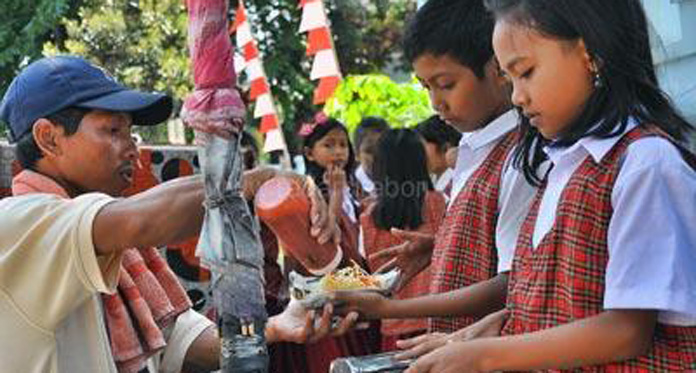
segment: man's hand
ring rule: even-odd
[[[333,317],[333,305],[327,304],[324,308],[320,319],[316,320],[316,311],[305,309],[297,300],[292,300],[287,308],[280,314],[270,318],[266,330],[266,336],[268,343],[278,342],[313,343],[328,336],[339,336],[344,334],[353,327],[358,317],[358,313],[350,313],[345,316],[337,326],[332,325]]]
[[[405,285],[418,274],[429,266],[431,261],[434,244],[434,237],[433,235],[416,232],[410,232],[392,228],[391,234],[406,241],[403,244],[391,247],[374,254],[368,258],[372,261],[387,260],[387,263],[381,266],[376,272],[378,273],[385,272],[397,267],[402,271],[402,276],[400,282],[399,289]]]
[[[319,244],[323,244],[332,240],[337,246],[340,242],[340,230],[338,226],[336,215],[331,210],[324,199],[319,189],[310,177],[305,177],[303,182],[305,191],[310,200],[310,216],[311,228],[310,232],[312,236],[316,238]]]
[[[438,333],[432,333],[409,339],[397,342],[397,347],[406,350],[395,357],[398,359],[405,360],[422,356],[442,347],[451,341],[467,341],[480,338],[500,336],[499,335],[507,316],[507,310],[504,309],[487,316],[475,323],[450,334]]]

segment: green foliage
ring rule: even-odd
[[[187,17],[183,0],[1,0],[0,11],[9,18],[0,24],[0,91],[4,90],[20,67],[46,54],[68,53],[81,55],[110,71],[120,82],[138,89],[163,91],[172,95],[180,102],[192,89],[187,43]],[[245,2],[281,118],[286,137],[291,147],[295,141],[296,124],[320,108],[312,104],[313,91],[317,83],[309,80],[312,59],[305,55],[306,36],[298,33],[301,11],[296,0],[246,0]],[[416,8],[416,0],[325,0],[343,75],[404,71],[403,63],[397,51],[405,21]],[[141,129],[144,140],[151,143],[166,142],[166,126]],[[237,0],[230,0],[231,18],[237,5]]]
[[[16,0],[3,0],[0,4],[0,94],[4,92],[21,65],[27,64],[28,62],[41,56],[41,46],[46,38],[50,37],[62,15],[66,13],[69,7],[69,0],[42,0],[38,1]]]
[[[379,116],[384,118],[393,128],[410,127],[414,126],[423,120],[432,115],[427,92],[414,81],[407,83],[396,83],[386,76],[382,75],[359,75],[348,77],[340,84],[334,97],[325,105],[325,112],[329,115],[341,120],[352,132],[364,116]]]
[[[125,85],[142,90],[165,92],[178,99],[183,99],[192,89],[192,80],[190,72],[187,44],[187,14],[182,0],[114,0],[106,2],[94,2],[80,8],[77,19],[63,21],[68,36],[62,46],[49,41],[44,47],[44,52],[49,55],[66,53],[85,56],[93,62],[103,67]],[[167,143],[166,126],[137,128],[147,143]]]
[[[344,75],[377,73],[389,68],[399,70],[409,69],[400,53],[400,45],[407,20],[416,10],[416,0],[324,0],[328,10],[336,49]]]
[[[20,67],[41,56],[41,46],[46,39],[52,37],[55,31],[58,20],[69,11],[69,0],[37,0],[33,1],[21,0],[1,0],[0,5],[0,97],[2,96]],[[0,125],[0,137],[4,135],[4,126]]]

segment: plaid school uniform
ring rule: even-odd
[[[625,135],[598,165],[589,155],[571,177],[560,198],[553,226],[535,249],[532,245],[533,235],[542,196],[547,185],[542,185],[520,233],[508,290],[508,308],[510,313],[501,335],[523,334],[557,326],[595,315],[603,312],[603,296],[605,288],[605,277],[609,256],[607,244],[608,227],[612,216],[612,190],[619,172],[621,158],[630,144],[645,136],[663,136],[652,128],[638,127]],[[696,327],[680,327],[658,324],[653,339],[653,345],[649,353],[637,358],[618,363],[583,368],[572,371],[605,372],[671,372],[696,371]]]
[[[375,205],[374,201],[363,213],[360,218],[363,237],[363,243],[368,260],[368,265],[371,271],[374,271],[384,264],[387,260],[369,260],[369,256],[390,247],[401,244],[405,241],[394,236],[387,230],[376,228],[372,215]],[[435,234],[442,221],[445,210],[445,201],[443,196],[440,192],[430,191],[425,196],[422,214],[423,222],[416,231],[428,234]],[[400,336],[415,332],[426,331],[428,321],[424,319],[382,320],[382,338],[389,336]],[[395,294],[396,299],[409,299],[428,294],[431,275],[430,266],[411,280],[408,284]]]
[[[517,132],[513,131],[505,135],[471,176],[453,201],[436,236],[431,265],[432,273],[431,293],[443,293],[469,286],[496,276],[498,261],[497,245],[495,241],[499,207],[498,203],[503,170],[507,159],[517,140]],[[430,330],[438,332],[452,332],[474,323],[476,319],[472,317],[460,317],[456,318],[430,318]]]

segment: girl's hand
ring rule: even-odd
[[[477,322],[469,326],[450,334],[438,333],[432,333],[409,339],[397,342],[397,347],[406,350],[395,357],[400,360],[405,360],[422,356],[442,347],[451,341],[463,342],[479,338],[499,336],[503,325],[507,317],[507,311],[506,309],[490,314]]]
[[[397,341],[397,347],[405,351],[395,355],[395,359],[400,360],[406,360],[416,358],[429,353],[445,345],[451,337],[451,334],[441,333],[430,333],[408,339]]]
[[[330,189],[331,193],[336,192],[342,192],[345,187],[347,183],[346,175],[344,169],[339,165],[331,164],[326,170],[324,174],[324,180],[326,184]]]
[[[404,373],[450,373],[473,372],[477,373],[486,371],[483,367],[483,360],[485,359],[488,339],[480,339],[475,341],[463,342],[452,341],[415,361]]]
[[[310,177],[304,177],[304,188],[306,193],[310,200],[310,219],[311,225],[310,234],[317,239],[318,244],[323,244],[332,240],[336,245],[340,244],[340,240],[341,236],[336,217],[330,210],[319,189]]]
[[[373,319],[382,318],[388,310],[390,300],[377,292],[367,291],[361,292],[341,291],[337,291],[333,296],[332,302],[336,305],[336,312],[339,314],[345,314],[353,312],[357,312],[362,318]]]
[[[500,332],[509,312],[505,309],[498,311],[490,314],[473,324],[452,333],[452,339],[460,341],[466,341],[479,338],[500,336]]]
[[[335,218],[339,217],[341,214],[343,204],[344,192],[344,188],[346,184],[346,178],[344,170],[337,166],[331,165],[324,173],[325,182],[329,189],[329,213]]]
[[[370,256],[368,260],[373,261],[387,260],[387,263],[378,268],[375,272],[380,273],[388,271],[396,267],[402,271],[402,276],[398,287],[401,288],[409,282],[414,277],[430,265],[434,243],[434,237],[433,235],[416,232],[410,232],[392,228],[391,234],[406,241],[402,244],[382,250]]]

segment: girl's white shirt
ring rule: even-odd
[[[665,139],[654,137],[648,137],[636,141],[630,145],[621,161],[620,171],[612,192],[613,215],[610,221],[608,236],[609,261],[605,280],[604,309],[650,309],[659,311],[658,321],[664,324],[687,326],[696,326],[696,172],[688,166],[675,146]],[[554,166],[549,172],[547,187],[543,195],[533,237],[533,246],[537,247],[544,237],[551,229],[556,216],[556,209],[562,192],[572,175],[588,156],[599,163],[622,137],[617,136],[606,139],[585,137],[568,148],[546,148],[545,152]],[[632,118],[626,132],[636,127],[638,123]]]

